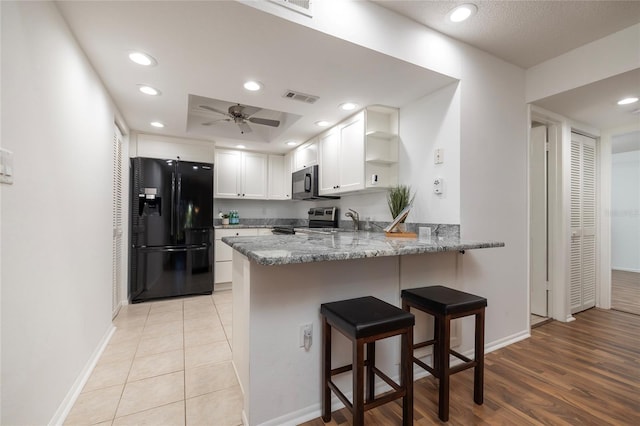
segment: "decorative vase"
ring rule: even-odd
[[[396,227],[396,232],[405,233],[406,231],[406,223],[398,223]]]
[[[222,225],[229,225],[229,218],[222,218]]]

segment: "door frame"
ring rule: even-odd
[[[562,232],[566,227],[563,211],[566,210],[563,184],[564,172],[562,165],[563,154],[562,149],[563,134],[566,130],[561,117],[531,104],[529,115],[529,131],[534,121],[543,124],[547,127],[547,140],[549,147],[547,163],[548,196],[548,217],[547,221],[548,233],[548,272],[547,317],[562,321],[570,321],[571,315],[567,316],[568,310],[568,288],[566,281],[568,274],[568,256],[566,232]],[[531,159],[528,152],[528,220],[528,242],[531,238],[531,219],[530,214],[531,192]],[[530,312],[531,272],[531,249],[530,244],[527,248],[529,261],[528,266],[528,304]],[[529,149],[532,144],[530,130],[527,135]],[[527,319],[530,323],[530,314]]]
[[[548,172],[548,155],[549,145],[547,141],[548,126],[537,121],[532,121],[529,130],[529,230],[530,236],[529,240],[530,302],[530,313],[548,318],[549,310],[549,239]]]
[[[599,282],[596,292],[596,306],[603,309],[611,309],[611,197],[612,149],[612,140],[614,136],[621,134],[640,131],[640,124],[635,124],[614,128],[603,131],[597,145],[598,160],[597,165],[599,183],[597,187],[599,191],[597,198],[597,208],[599,213],[596,245],[597,249],[597,275]]]

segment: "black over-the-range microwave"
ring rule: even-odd
[[[292,199],[299,200],[333,199],[340,198],[335,196],[323,196],[319,195],[319,169],[318,165],[314,165],[292,173]]]

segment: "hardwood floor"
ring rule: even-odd
[[[611,278],[612,293],[611,298],[612,308],[618,310],[632,313],[640,315],[640,273],[616,270],[612,270],[612,280]]]
[[[479,407],[473,403],[473,371],[467,370],[451,377],[450,425],[640,425],[640,316],[612,310],[602,310],[595,308],[576,314],[576,321],[570,323],[550,322],[532,330],[532,337],[485,355],[485,404]],[[437,393],[436,380],[431,376],[414,382],[414,425],[428,425],[441,423],[437,416]],[[367,412],[365,417],[366,425],[401,425],[401,407],[400,402],[387,404]],[[332,414],[330,425],[351,425],[351,415],[345,408]],[[303,424],[307,426],[321,426],[325,423],[319,418]]]

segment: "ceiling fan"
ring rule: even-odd
[[[206,105],[200,105],[201,108],[220,114],[227,116],[227,118],[219,119],[204,123],[201,125],[208,126],[221,121],[232,122],[238,125],[241,131],[241,134],[248,133],[252,131],[248,124],[248,122],[255,124],[277,127],[280,125],[280,121],[256,117],[252,117],[262,109],[250,106],[246,106],[238,104],[229,107],[227,113]]]

